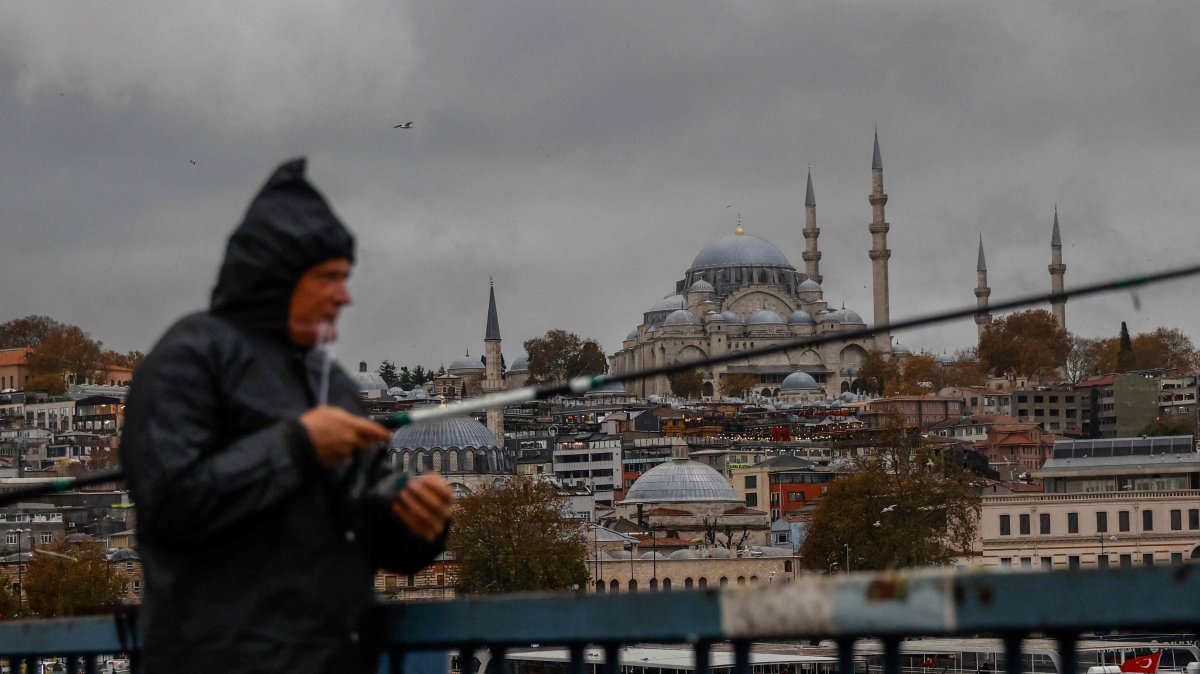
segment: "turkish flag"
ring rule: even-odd
[[[1126,661],[1120,665],[1120,670],[1124,672],[1154,674],[1157,670],[1161,656],[1161,652],[1144,656],[1136,657]]]
[[[926,668],[932,668],[936,666],[936,660],[937,656],[932,656],[932,655],[925,658],[921,663],[921,667]]]

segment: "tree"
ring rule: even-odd
[[[124,367],[132,370],[137,368],[145,358],[145,354],[139,351],[130,351],[123,354],[115,351],[107,350],[100,355],[100,364],[105,367],[110,366]]]
[[[99,612],[121,602],[123,588],[120,576],[113,570],[105,559],[103,545],[98,543],[60,544],[49,548],[38,548],[27,568],[25,579],[29,610],[42,617],[68,616]]]
[[[559,329],[551,329],[543,337],[528,339],[523,345],[528,356],[529,372],[529,383],[536,385],[547,384],[560,384],[579,376],[604,374],[608,371],[607,361],[598,343],[593,340],[585,340],[574,333]]]
[[[899,365],[899,377],[895,379],[894,387],[889,386],[885,390],[886,394],[915,395],[927,393],[932,389],[937,390],[941,382],[940,367],[935,357],[929,354],[913,354],[904,357]]]
[[[8,583],[4,583],[4,587],[0,587],[0,620],[8,619],[17,615],[20,609],[20,604],[17,595],[8,587]]]
[[[1193,371],[1200,365],[1200,355],[1189,337],[1177,329],[1159,327],[1151,333],[1141,333],[1132,339],[1130,347],[1132,351],[1128,365],[1130,370],[1139,370],[1160,369]]]
[[[1163,436],[1194,435],[1196,431],[1196,420],[1194,415],[1190,414],[1160,417],[1146,426],[1141,432],[1141,436]]]
[[[98,379],[102,368],[101,359],[102,343],[92,339],[89,334],[75,326],[60,326],[47,335],[40,345],[29,353],[28,362],[31,377],[42,375],[57,375],[64,378],[71,377],[77,382]]]
[[[943,374],[943,385],[959,387],[968,386],[984,386],[987,374],[986,368],[978,359],[973,349],[966,352],[956,354],[956,358]]]
[[[754,389],[760,384],[760,378],[756,375],[748,373],[732,373],[723,375],[721,382],[721,394],[728,397],[744,397],[747,390]]]
[[[584,560],[587,550],[582,523],[566,515],[566,502],[553,485],[524,476],[513,476],[498,485],[489,485],[457,502],[454,513],[454,524],[447,547],[459,562],[459,579],[467,591],[479,593],[564,590],[588,582],[589,574]]]
[[[860,366],[859,378],[863,381],[867,388],[868,392],[881,395],[885,393],[887,387],[898,379],[900,374],[900,369],[896,359],[886,357],[882,352],[872,349],[867,352]]]
[[[1122,320],[1119,334],[1118,347],[1116,370],[1120,372],[1125,372],[1131,369],[1133,353],[1132,343],[1126,323]]]
[[[432,375],[421,366],[417,365],[413,369],[411,373],[411,381],[413,386],[420,386],[432,380]]]
[[[401,386],[401,378],[394,363],[388,360],[383,360],[377,370],[377,373],[389,389],[396,387]]]
[[[68,388],[66,380],[60,375],[56,374],[44,374],[28,378],[24,384],[24,390],[31,391],[42,392],[52,396],[58,396],[64,394]]]
[[[1000,375],[1011,373],[1028,378],[1047,378],[1053,375],[1057,369],[1065,364],[1070,348],[1069,335],[1055,320],[1050,312],[1038,309],[1006,315],[993,321],[980,337],[978,352],[981,360],[990,372]]]
[[[4,349],[39,346],[49,334],[65,326],[46,316],[31,315],[0,324],[0,349]]]
[[[666,375],[671,388],[672,393],[679,398],[688,399],[699,397],[703,391],[703,374],[701,370],[695,369],[690,369]]]
[[[980,499],[976,493],[975,478],[963,465],[957,453],[944,453],[906,434],[899,414],[887,417],[871,452],[854,460],[854,472],[834,480],[814,511],[811,527],[799,553],[806,568],[827,569],[833,562],[844,561],[848,544],[855,569],[878,569],[949,564],[972,545],[976,531]]]

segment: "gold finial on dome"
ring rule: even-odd
[[[737,226],[734,233],[738,236],[744,235],[744,230],[741,223],[741,214],[739,213],[737,217]]]

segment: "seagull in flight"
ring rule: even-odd
[[[888,512],[892,512],[896,508],[896,504],[892,504],[884,508],[881,512],[887,513]]]
[[[409,129],[413,128],[413,122],[407,122],[400,124],[393,127],[395,129]]]
[[[196,162],[193,160],[189,160],[192,165],[196,165]]]

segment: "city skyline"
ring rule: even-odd
[[[1197,144],[1189,113],[1200,101],[1192,67],[1200,48],[1188,34],[1200,9],[1183,1],[1136,8],[1113,2],[1046,7],[1033,3],[972,7],[933,2],[903,7],[875,4],[641,6],[568,7],[521,4],[496,7],[459,4],[259,5],[243,16],[204,7],[80,7],[50,2],[9,8],[0,28],[0,217],[5,233],[3,321],[37,313],[79,325],[116,351],[145,350],[184,312],[205,308],[226,239],[271,169],[290,156],[308,155],[311,177],[359,239],[358,263],[336,353],[352,370],[359,360],[435,367],[483,350],[489,278],[495,278],[500,331],[509,363],[519,356],[520,342],[559,327],[596,340],[611,354],[648,309],[669,293],[704,244],[733,232],[739,213],[746,232],[774,243],[803,272],[805,179],[812,166],[826,300],[872,319],[868,224],[873,132],[878,125],[888,202],[891,314],[894,319],[973,305],[978,241],[982,234],[993,301],[1050,290],[1051,228],[1057,202],[1067,287],[1189,263],[1193,257]],[[1194,281],[1139,290],[1140,311],[1128,293],[1067,302],[1068,329],[1085,336],[1115,336],[1123,320],[1134,333],[1170,326],[1200,339],[1200,320],[1185,311]],[[976,326],[970,319],[895,335],[909,347],[940,353],[974,345]]]

